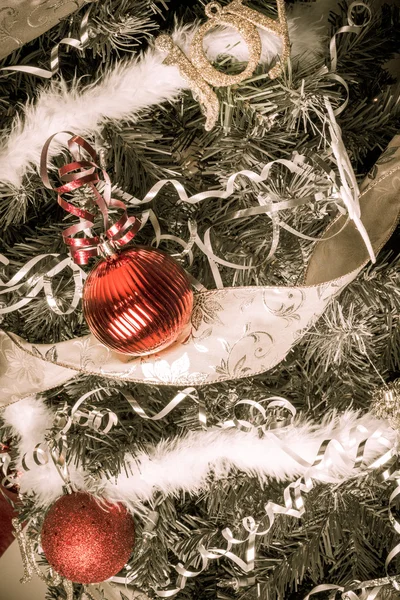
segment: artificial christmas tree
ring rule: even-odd
[[[397,491],[390,497],[397,474],[394,389],[399,366],[398,232],[400,174],[398,93],[384,65],[398,50],[398,8],[359,3],[334,5],[328,33],[319,17],[328,13],[328,2],[280,4],[261,1],[211,3],[205,14],[250,20],[251,27],[272,22],[277,26],[256,29],[261,51],[253,52],[250,36],[242,40],[235,29],[204,27],[207,22],[201,3],[109,0],[91,5],[86,48],[65,52],[50,83],[13,69],[1,72],[4,140],[0,155],[2,251],[0,381],[2,436],[15,440],[5,471],[20,487],[19,522],[29,519],[30,529],[17,535],[31,574],[41,553],[40,534],[47,510],[59,499],[86,492],[100,502],[120,503],[135,516],[135,546],[122,571],[106,583],[74,583],[50,573],[48,597],[119,599],[142,593],[152,597],[298,599],[309,593],[396,595],[398,564],[396,512]],[[163,249],[186,271],[195,291],[189,331],[170,346],[146,357],[112,351],[90,335],[79,301],[85,281],[96,260],[94,251],[89,267],[66,254],[61,235],[67,225],[77,248],[104,232],[102,211],[94,211],[96,195],[109,193],[125,206],[127,218],[142,222],[134,242]],[[84,137],[98,152],[96,167],[77,156],[74,172],[67,172],[62,142],[49,149],[51,181],[56,167],[75,182],[100,168],[109,174],[110,183],[95,182],[97,192],[71,185],[68,201],[77,211],[67,218],[41,180],[40,155],[48,138],[62,131]],[[45,63],[55,44],[66,35],[66,22],[22,48]],[[199,33],[212,74],[222,73],[218,86],[199,59]],[[70,26],[78,31],[88,7],[72,14]],[[111,203],[107,213],[113,225],[122,215]],[[285,53],[286,17],[292,54]],[[17,53],[4,60],[4,66],[17,65]],[[252,68],[240,76],[249,58]]]

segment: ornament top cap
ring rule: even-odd
[[[104,258],[110,258],[117,255],[118,253],[118,248],[116,244],[116,243],[111,240],[107,239],[103,236],[101,236],[101,243],[97,246],[98,255]]]

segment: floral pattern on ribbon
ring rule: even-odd
[[[196,386],[251,376],[267,371],[280,363],[323,313],[330,301],[355,279],[368,260],[368,253],[356,257],[356,262],[349,261],[353,247],[357,250],[357,239],[345,238],[343,247],[338,235],[335,243],[329,243],[312,256],[322,272],[329,261],[334,261],[339,256],[334,279],[304,286],[282,287],[260,287],[227,288],[200,292],[197,296],[191,322],[174,344],[156,354],[145,357],[120,355],[107,349],[92,336],[53,344],[32,345],[12,334],[0,333],[0,406],[19,398],[61,385],[79,373],[99,375],[111,379],[146,383],[152,385]],[[399,137],[392,143],[399,161],[394,167],[391,160],[379,164],[380,177],[367,183],[365,205],[369,209],[370,237],[376,252],[390,236],[396,224],[399,211],[400,165]]]
[[[276,288],[271,292],[263,294],[263,303],[266,310],[275,316],[283,318],[286,322],[286,326],[290,325],[291,321],[301,321],[300,311],[305,299],[305,291],[300,288],[295,288],[287,290],[280,288]]]
[[[32,387],[39,387],[43,380],[43,375],[42,371],[37,369],[37,365],[34,357],[28,354],[16,345],[12,345],[9,348],[4,350],[4,355],[7,362],[7,369],[5,374],[9,379],[18,381],[20,379],[26,380]]]
[[[200,293],[195,296],[195,300],[191,318],[193,328],[197,331],[203,323],[208,324],[213,324],[217,323],[221,324],[221,321],[218,316],[218,313],[224,310],[221,302],[225,295],[223,292],[218,295],[218,300],[208,293]]]
[[[184,353],[181,357],[170,364],[167,360],[156,359],[155,361],[147,362],[143,362],[141,366],[144,378],[144,382],[149,383],[158,383],[174,385],[185,385],[192,384],[198,385],[205,382],[206,375],[198,372],[190,372],[190,361],[187,353]]]

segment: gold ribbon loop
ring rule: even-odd
[[[174,396],[174,397],[160,412],[152,416],[147,415],[143,408],[139,404],[133,396],[128,392],[123,392],[124,396],[129,403],[136,414],[146,420],[158,421],[168,415],[173,410],[183,401],[187,398],[189,398],[195,402],[198,406],[198,416],[199,422],[202,428],[207,428],[207,418],[204,405],[200,399],[197,389],[193,387],[188,387]]]
[[[42,254],[31,259],[6,283],[0,280],[0,295],[15,292],[25,297],[10,305],[4,307],[0,307],[0,315],[9,313],[22,308],[38,297],[41,291],[44,290],[47,302],[51,310],[60,315],[65,315],[73,313],[78,306],[82,293],[83,283],[86,278],[85,272],[68,257],[58,254]],[[60,309],[52,291],[51,282],[52,278],[61,273],[66,267],[72,270],[74,286],[72,299],[69,307],[64,310]],[[0,261],[7,266],[9,262],[6,257],[0,255]],[[45,265],[38,266],[42,261],[46,261]]]

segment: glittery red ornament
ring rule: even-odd
[[[175,341],[189,321],[193,304],[193,293],[188,279],[182,267],[167,254],[157,249],[137,246],[117,252],[106,246],[109,255],[90,272],[83,289],[83,311],[90,330],[97,339],[111,349],[121,353],[133,355],[145,355],[160,351]]]
[[[47,560],[57,573],[74,582],[86,584],[102,582],[118,573],[128,560],[132,551],[134,540],[134,524],[131,516],[122,504],[99,503],[93,496],[80,492],[61,496],[52,506],[47,513],[44,520],[41,533],[41,544]]]

